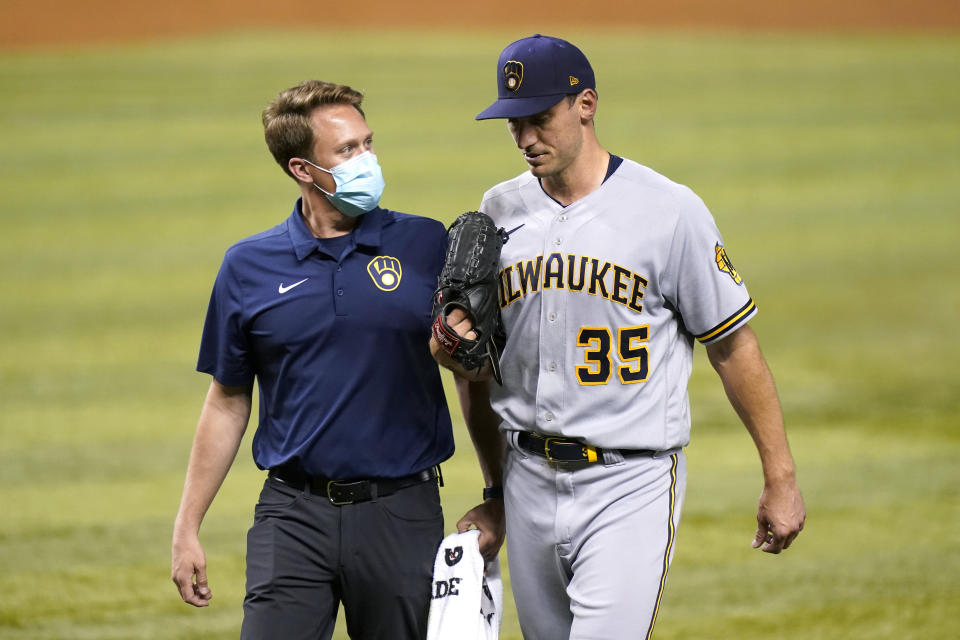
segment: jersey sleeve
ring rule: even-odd
[[[485,192],[477,209],[477,211],[489,214],[487,210],[488,208],[488,199],[489,191]]]
[[[498,197],[503,193],[498,191],[496,187],[484,193],[480,204],[477,210],[488,215],[498,225],[504,225],[504,213],[502,205],[502,198]]]
[[[212,375],[217,381],[226,386],[250,386],[255,378],[247,337],[243,329],[243,315],[242,294],[239,280],[231,267],[228,253],[221,266],[213,287],[202,335],[198,360],[197,370]]]
[[[670,286],[666,296],[678,311],[687,330],[700,342],[706,345],[724,338],[745,324],[758,311],[742,279],[727,255],[721,235],[710,212],[697,196],[687,189],[679,201],[681,207],[669,260]]]

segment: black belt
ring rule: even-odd
[[[350,504],[392,494],[399,490],[436,479],[438,475],[437,468],[431,468],[418,473],[396,478],[349,480],[335,480],[321,476],[310,476],[296,468],[288,467],[279,467],[270,470],[268,476],[283,483],[300,489],[307,490],[316,495],[327,497],[331,503],[338,506]]]
[[[552,462],[603,462],[603,449],[591,446],[578,441],[558,437],[546,436],[531,432],[519,432],[517,438],[517,443],[523,450],[547,459]],[[659,452],[654,450],[642,449],[607,449],[607,451],[618,452],[624,457],[639,456],[652,456]]]

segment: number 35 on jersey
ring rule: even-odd
[[[506,266],[499,274],[500,307],[504,308],[517,301],[543,289],[565,289],[603,298],[622,305],[639,314],[642,310],[642,301],[648,282],[646,278],[618,265],[587,256],[567,255],[552,253]],[[647,381],[649,371],[649,356],[648,352],[649,326],[645,324],[627,327],[582,326],[577,333],[577,346],[583,348],[584,362],[575,366],[575,374],[580,385],[604,385],[610,382],[615,372],[621,383],[630,384]]]

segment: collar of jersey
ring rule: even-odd
[[[316,239],[307,227],[301,214],[302,199],[298,199],[291,214],[286,223],[287,228],[293,249],[298,259],[302,261],[313,252],[318,250]],[[361,216],[357,226],[353,232],[357,246],[379,247],[384,220],[383,210],[378,207]]]
[[[601,185],[606,182],[622,163],[624,158],[609,153],[608,165],[606,173]],[[542,179],[537,178],[538,183],[543,193],[549,198],[563,208],[565,208],[570,205],[564,205],[554,198],[543,188]]]

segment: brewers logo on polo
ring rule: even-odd
[[[400,261],[396,258],[391,256],[378,256],[368,263],[367,269],[375,285],[380,289],[384,291],[393,291],[399,286],[402,275],[402,269]]]

